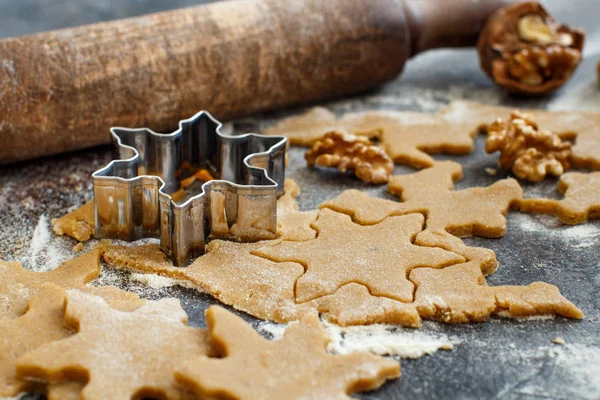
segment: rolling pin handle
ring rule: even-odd
[[[404,0],[404,6],[411,36],[411,56],[429,49],[445,47],[467,47],[476,45],[478,35],[488,17],[497,10],[517,1],[513,0],[449,0],[445,1],[435,0]]]

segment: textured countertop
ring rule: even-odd
[[[525,285],[534,281],[544,281],[558,286],[562,293],[586,313],[584,321],[573,321],[564,319],[519,321],[494,318],[485,323],[454,326],[427,321],[417,334],[442,336],[455,343],[453,351],[440,351],[418,359],[402,361],[403,376],[377,391],[361,395],[363,399],[480,398],[515,399],[600,399],[600,300],[597,294],[600,282],[600,222],[594,222],[572,227],[561,225],[553,217],[512,212],[508,217],[508,234],[502,239],[466,239],[467,244],[494,249],[501,264],[498,272],[487,279],[490,285],[514,284]],[[421,55],[408,63],[403,76],[378,91],[325,104],[337,113],[375,108],[432,111],[454,99],[469,99],[488,103],[556,109],[588,109],[600,111],[600,91],[597,86],[595,68],[600,52],[600,27],[597,23],[600,5],[596,0],[562,1],[544,1],[558,20],[586,29],[588,34],[584,61],[569,84],[553,96],[534,101],[509,96],[493,86],[479,68],[475,50],[438,50]],[[21,261],[28,268],[46,270],[73,256],[71,239],[53,236],[49,229],[49,221],[90,198],[92,194],[89,174],[109,161],[109,148],[104,147],[0,168],[0,259]],[[20,0],[0,0],[0,37],[10,36],[175,8],[203,2],[187,0]],[[351,187],[367,190],[376,196],[387,197],[384,187],[371,188],[350,177],[305,168],[301,149],[291,149],[292,161],[286,174],[301,185],[300,207],[307,210]],[[104,282],[117,284],[151,298],[175,296],[180,298],[192,325],[203,326],[205,307],[216,302],[209,296],[178,287],[148,288],[125,273],[106,270],[102,277]],[[463,157],[435,156],[439,159],[453,159],[463,164],[465,177],[456,187],[487,186],[503,176],[489,176],[484,168],[496,166],[496,158],[483,152],[484,139],[479,137],[473,154]],[[257,116],[233,124],[234,129],[259,131],[278,118],[302,110],[296,109]],[[549,179],[538,185],[523,183],[526,196],[556,197],[555,180]],[[565,338],[566,345],[552,344],[553,337]],[[397,167],[397,173],[410,172],[409,168]]]

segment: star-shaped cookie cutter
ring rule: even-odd
[[[171,133],[157,133],[147,128],[134,129],[115,127],[110,129],[114,147],[114,159],[108,165],[92,174],[95,209],[95,237],[131,241],[151,237],[159,237],[161,250],[168,255],[177,266],[185,266],[194,258],[204,253],[207,239],[213,238],[252,241],[275,238],[277,226],[276,219],[277,197],[282,194],[285,175],[285,152],[287,139],[283,137],[248,134],[233,136],[220,133],[222,124],[205,111],[179,122],[179,129]],[[199,186],[198,180],[207,181],[194,191],[191,186]]]

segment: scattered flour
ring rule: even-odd
[[[33,233],[32,239],[30,244],[29,257],[23,260],[23,264],[30,269],[39,272],[45,272],[56,268],[63,261],[71,257],[72,243],[64,238],[54,236],[52,232],[46,216],[42,214],[39,219]]]
[[[454,344],[444,335],[427,333],[420,330],[414,330],[387,325],[378,325],[342,327],[324,322],[325,326],[331,339],[328,349],[333,354],[346,354],[361,351],[367,351],[380,355],[391,355],[403,358],[416,358],[433,353],[440,349],[445,350],[451,350]]]
[[[599,398],[600,390],[600,348],[594,345],[572,344],[565,344],[558,346],[554,344],[549,346],[545,345],[532,350],[509,348],[503,351],[497,352],[498,361],[499,365],[510,365],[515,366],[521,364],[532,365],[531,372],[518,380],[507,382],[499,392],[489,397],[506,399],[529,397],[538,398],[565,399],[569,398],[590,400]]]
[[[160,289],[175,286],[179,286],[196,290],[196,291],[204,293],[205,292],[201,287],[190,282],[185,280],[179,280],[161,276],[156,274],[131,273],[130,278],[145,285],[155,289]]]
[[[450,341],[446,335],[426,333],[420,330],[405,329],[390,325],[378,325],[342,327],[323,321],[323,325],[331,340],[328,347],[328,351],[334,354],[347,354],[355,352],[366,351],[376,354],[398,356],[402,358],[416,358],[433,353],[440,349],[445,350],[451,350],[457,341]],[[278,340],[282,338],[287,325],[265,322],[258,322],[255,327],[261,333],[274,340]]]
[[[521,231],[526,232],[543,232],[544,235],[559,239],[563,241],[572,248],[586,248],[600,245],[600,225],[596,222],[589,222],[578,225],[564,225],[559,222],[552,216],[547,216],[541,215],[533,217],[532,215],[523,214],[518,217],[517,222]],[[551,225],[551,227],[544,223],[547,219]]]
[[[517,316],[513,316],[507,311],[500,311],[496,313],[496,315],[503,318],[507,318],[515,320],[524,321],[548,320],[552,320],[556,318],[556,316],[552,314],[533,315],[529,316],[521,317]]]

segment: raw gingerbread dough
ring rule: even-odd
[[[56,234],[69,236],[81,242],[88,241],[94,234],[95,229],[94,200],[92,199],[80,207],[60,218],[52,220],[53,229]]]
[[[431,166],[434,161],[429,154],[442,152],[456,154],[466,154],[471,152],[473,148],[473,138],[477,131],[469,121],[464,121],[460,123],[449,122],[432,114],[407,111],[386,111],[378,110],[347,114],[336,121],[335,116],[324,108],[319,107],[310,110],[305,114],[291,117],[266,130],[266,135],[286,135],[291,144],[309,146],[328,132],[337,130],[356,135],[376,138],[389,155],[396,163],[408,165],[419,168]]]
[[[0,397],[6,397],[15,396],[23,391],[30,390],[34,387],[33,382],[29,382],[18,379],[15,375],[15,362],[19,357],[40,346],[69,336],[71,332],[63,323],[64,289],[52,284],[45,284],[40,288],[38,293],[30,299],[28,312],[18,318],[7,320],[0,320],[0,370]]]
[[[475,187],[457,191],[453,191],[453,182],[462,178],[462,167],[457,163],[450,161],[436,162],[433,167],[409,175],[397,175],[391,178],[388,189],[391,193],[400,196],[403,201],[402,205],[408,209],[425,210],[427,217],[426,228],[431,231],[445,230],[453,235],[461,237],[477,236],[488,237],[500,237],[506,234],[506,214],[510,206],[518,202],[522,197],[522,189],[515,179],[506,179],[498,181],[488,187],[481,188]]]
[[[402,197],[402,203],[381,199],[370,198],[366,193],[351,189],[344,192],[336,198],[325,202],[321,206],[351,215],[355,221],[361,224],[375,224],[390,216],[418,212],[427,215],[426,228],[431,231],[445,230],[457,236],[469,236],[500,237],[506,233],[506,214],[510,205],[522,198],[522,189],[514,179],[501,180],[486,188],[470,188],[458,191],[452,190],[454,183],[462,178],[462,170],[461,165],[450,161],[436,162],[434,166],[412,174],[394,176],[390,180],[388,191]]]
[[[185,268],[174,267],[169,259],[159,250],[158,245],[124,246],[109,246],[104,254],[104,260],[111,265],[130,269],[138,272],[155,273],[172,278],[190,281],[225,304],[263,319],[284,322],[298,319],[299,311],[294,299],[294,284],[304,272],[303,266],[296,263],[277,263],[251,254],[251,251],[266,245],[270,246],[279,242],[273,241],[262,243],[240,243],[212,240],[207,247],[207,253]]]
[[[466,262],[439,269],[429,268],[414,268],[409,275],[409,279],[416,287],[414,304],[422,318],[439,320],[452,323],[460,323],[485,320],[493,313],[507,314],[507,310],[520,310],[520,312],[509,312],[507,316],[558,315],[573,318],[582,318],[582,312],[562,296],[556,287],[538,282],[525,287],[504,286],[488,288],[484,275],[492,274],[498,266],[493,250],[466,246],[459,238],[452,235],[443,229],[427,229],[417,234],[415,241],[415,245],[442,248],[464,256]],[[321,206],[334,206],[351,214],[356,220],[374,223],[387,215],[392,215],[395,210],[394,204],[403,204],[371,197],[360,191],[347,191],[332,202],[325,203]],[[451,174],[445,176],[445,180],[428,181],[425,176],[421,179],[436,191],[452,185]],[[504,218],[492,231],[496,231],[505,224]],[[545,288],[545,296],[540,296],[540,287]],[[507,297],[505,293],[518,293],[518,296]],[[373,218],[369,218],[369,212],[377,213]],[[424,170],[412,175],[423,174],[428,170]]]
[[[18,377],[28,379],[40,379],[47,382],[75,381],[88,380],[81,396],[86,399],[129,399],[135,397],[159,397],[167,399],[181,399],[190,397],[174,380],[174,369],[193,355],[209,354],[210,350],[207,341],[206,330],[186,326],[187,316],[176,299],[164,299],[157,301],[147,301],[134,311],[126,312],[111,308],[102,298],[69,289],[65,312],[65,323],[78,333],[67,338],[44,345],[28,353],[17,360],[16,371]]]
[[[135,294],[126,292],[112,286],[100,287],[89,287],[85,285],[98,277],[101,271],[100,258],[100,250],[93,250],[81,256],[67,261],[55,269],[47,272],[37,272],[25,269],[19,262],[6,262],[0,261],[0,319],[9,319],[21,316],[26,311],[28,299],[35,294],[44,283],[48,282],[56,284],[64,288],[80,288],[109,299],[113,296],[118,299],[134,300],[139,298]]]
[[[409,165],[420,168],[431,166],[434,162],[428,154],[442,152],[465,154],[471,152],[473,147],[473,136],[498,118],[507,119],[514,108],[501,106],[495,106],[466,101],[454,101],[434,114],[405,111],[371,111],[347,114],[336,121],[334,114],[321,107],[310,110],[306,113],[283,120],[266,131],[266,135],[286,135],[292,144],[308,146],[327,132],[333,130],[343,130],[354,135],[364,135],[377,138],[395,162]],[[570,160],[574,167],[600,170],[600,113],[572,111],[564,112],[525,109],[521,111],[534,115],[540,127],[557,133],[563,139],[576,139]]]
[[[455,182],[462,178],[462,167],[458,164],[450,161],[436,162],[434,166],[412,174],[395,176],[391,178],[388,191],[401,196],[403,203],[371,197],[366,193],[353,189],[345,191],[336,198],[323,203],[320,207],[327,208],[350,215],[355,222],[365,225],[375,224],[390,216],[419,212],[426,216],[426,229],[417,235],[416,244],[433,247],[440,247],[461,255],[468,260],[479,259],[482,270],[486,275],[495,272],[497,265],[494,254],[491,250],[466,246],[458,239],[446,234],[448,232],[457,236],[473,236],[496,237],[503,236],[506,231],[506,215],[508,208],[522,198],[522,190],[517,182],[512,179],[501,180],[488,187],[482,188],[473,188],[457,191],[452,190]]]
[[[427,268],[416,269],[412,271],[409,278],[416,285],[415,304],[421,316],[428,319],[434,319],[450,323],[462,323],[486,320],[492,314],[497,314],[509,317],[525,317],[539,315],[559,315],[564,317],[580,319],[584,316],[579,309],[563,297],[555,286],[540,282],[536,282],[526,286],[488,286],[477,262],[472,261],[467,263],[455,265],[439,270]]]
[[[18,379],[15,375],[15,361],[21,356],[41,346],[56,340],[60,340],[72,334],[73,330],[64,324],[64,313],[65,289],[51,283],[44,283],[29,301],[27,312],[18,318],[7,320],[0,320],[0,374],[0,397],[7,396],[14,396],[21,392],[35,388],[33,382]],[[113,287],[113,292],[105,298],[111,306],[123,311],[131,311],[140,307],[145,302],[135,295]],[[67,396],[78,399],[81,385],[61,384],[49,386],[48,391],[56,394],[60,393],[59,398],[64,400]]]
[[[282,135],[287,137],[290,144],[305,146],[310,146],[313,142],[322,137],[324,133],[335,130],[336,126],[336,116],[324,107],[315,107],[310,109],[306,112],[300,115],[290,117],[282,120],[273,126],[265,130],[264,134],[269,135],[281,136]]]
[[[206,313],[210,343],[222,358],[211,358],[201,356],[188,362],[176,372],[177,381],[190,388],[199,396],[213,398],[244,399],[320,398],[337,399],[350,399],[348,395],[354,392],[376,389],[387,380],[400,376],[400,367],[398,362],[367,353],[356,353],[348,355],[330,355],[326,350],[330,338],[321,327],[317,315],[310,314],[288,327],[282,339],[274,341],[264,339],[239,317],[217,306],[211,306]]]
[[[561,112],[552,112],[536,109],[523,109],[519,111],[533,114],[540,128],[549,130],[558,134],[562,139],[575,140],[570,159],[572,165],[579,168],[600,169],[600,113],[596,112],[569,111]],[[454,101],[448,106],[440,110],[437,115],[449,121],[459,124],[467,122],[485,130],[489,124],[498,118],[508,119],[514,108],[501,106],[494,106],[465,101]]]
[[[300,188],[296,182],[289,178],[284,181],[284,194],[277,200],[277,214],[278,236],[281,240],[302,241],[313,239],[316,237],[316,232],[311,226],[319,213],[315,210],[304,212],[300,212],[296,199],[300,192]]]
[[[316,309],[324,319],[341,326],[381,324],[391,324],[417,328],[421,326],[421,319],[414,304],[402,302],[387,297],[371,295],[368,288],[361,284],[353,282],[342,286],[332,295],[324,296],[316,299]]]
[[[473,140],[478,131],[472,125],[468,120],[461,123],[451,123],[432,114],[402,111],[368,111],[359,113],[347,114],[338,121],[339,129],[358,135],[374,136],[378,138],[382,146],[395,163],[420,168],[430,167],[435,161],[429,154],[441,153],[460,154],[469,154],[473,149]]]
[[[557,188],[565,197],[561,200],[528,198],[520,201],[520,210],[524,212],[529,212],[549,214],[554,214],[561,222],[568,224],[579,224],[585,222],[589,219],[600,217],[600,172],[588,173],[583,173],[571,172],[562,175],[558,183]]]
[[[300,263],[305,266],[306,271],[296,283],[296,302],[304,302],[334,293],[340,286],[354,281],[367,286],[371,294],[408,302],[413,301],[413,286],[407,279],[407,273],[414,267],[426,267],[442,268],[465,260],[462,256],[439,249],[425,248],[413,245],[410,240],[423,228],[424,218],[420,213],[398,217],[391,217],[374,226],[362,226],[351,221],[350,217],[324,208],[313,225],[319,234],[315,240],[303,242],[283,242],[279,244],[256,249],[252,253],[279,262],[289,261]]]

